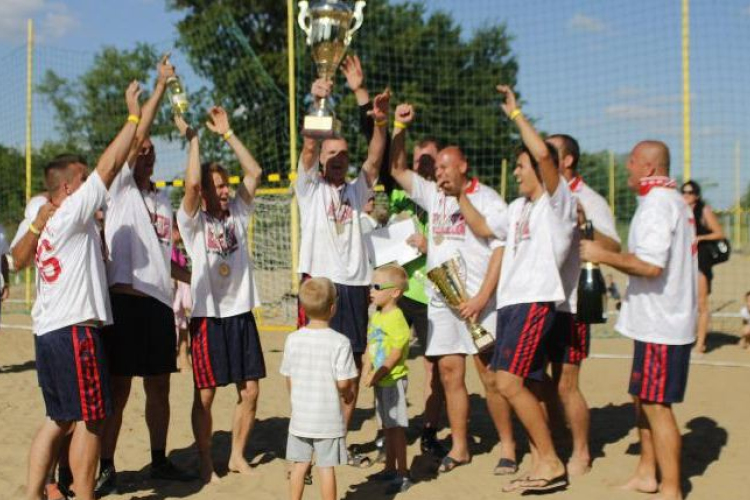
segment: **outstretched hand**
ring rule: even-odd
[[[188,123],[184,120],[183,116],[178,114],[173,115],[174,122],[181,136],[186,137],[189,141],[196,135],[195,130],[190,127]]]
[[[157,81],[160,83],[165,83],[168,78],[175,76],[175,68],[169,60],[172,52],[167,52],[163,54],[161,59],[157,66]]]
[[[332,93],[333,83],[329,80],[319,78],[313,82],[311,90],[311,94],[316,98],[326,98]]]
[[[510,86],[504,85],[497,85],[497,91],[505,96],[505,102],[501,104],[501,108],[508,117],[514,111],[519,108],[518,107],[515,94],[513,90]]]
[[[415,117],[415,112],[414,108],[411,104],[407,103],[402,103],[397,106],[395,113],[395,120],[407,125],[411,124]]]
[[[389,88],[386,88],[383,93],[377,95],[373,102],[373,110],[368,111],[368,115],[373,117],[375,121],[387,120],[390,110],[390,104],[391,92]]]
[[[220,106],[214,106],[209,111],[209,119],[206,123],[207,128],[216,134],[223,135],[227,133],[230,129],[228,114],[224,108]]]
[[[364,75],[359,57],[355,55],[348,55],[341,65],[341,70],[346,78],[348,85],[353,92],[355,92],[363,87],[364,83]]]
[[[134,116],[139,117],[141,113],[139,100],[142,90],[139,83],[135,80],[133,80],[126,89],[125,96],[128,110],[129,114]]]

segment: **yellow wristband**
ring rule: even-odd
[[[226,133],[225,132],[222,136],[225,141],[228,141],[234,134],[233,130],[229,129]]]
[[[39,234],[40,236],[41,231],[35,227],[33,223],[30,223],[28,229],[31,233],[38,236]]]
[[[396,120],[395,122],[394,120],[394,128],[399,129],[406,129],[408,128],[408,124]]]
[[[140,122],[140,117],[130,114],[127,118],[127,122],[133,123],[137,126]]]
[[[520,116],[522,116],[522,112],[520,108],[516,108],[511,112],[509,116],[510,120],[514,121]]]
[[[385,120],[376,120],[374,123],[376,127],[383,127],[387,126],[387,120],[383,119]]]

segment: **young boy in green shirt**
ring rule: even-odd
[[[373,274],[370,295],[373,303],[379,310],[371,316],[368,331],[368,338],[366,374],[364,379],[367,386],[375,388],[376,409],[383,428],[385,437],[386,459],[384,470],[372,476],[371,479],[391,482],[385,493],[390,494],[406,491],[412,484],[409,474],[406,458],[406,441],[405,430],[408,425],[408,420],[406,399],[408,369],[405,363],[408,356],[410,329],[404,315],[396,303],[408,286],[408,275],[401,266],[388,264],[379,268]]]

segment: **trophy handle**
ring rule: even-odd
[[[456,252],[455,257],[458,264],[457,274],[462,278],[459,283],[463,297],[469,297],[466,289],[466,282],[468,278],[468,268],[465,260],[460,252]]]
[[[307,37],[306,42],[309,46],[312,42],[312,36],[311,19],[309,13],[309,2],[306,0],[302,0],[298,2],[299,12],[297,20],[299,27],[303,30]]]
[[[366,5],[366,0],[358,0],[355,4],[355,10],[353,16],[354,24],[348,31],[346,36],[345,43],[348,46],[351,42],[353,36],[361,27],[363,23],[363,11]]]

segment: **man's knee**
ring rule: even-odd
[[[578,373],[579,371],[577,366],[565,364],[562,369],[561,374],[557,383],[557,391],[561,400],[565,401],[577,394],[579,390],[578,377]]]
[[[498,371],[495,382],[498,392],[507,399],[510,399],[516,396],[523,388],[524,379],[505,371]]]
[[[144,377],[143,384],[147,399],[152,397],[161,398],[168,398],[170,390],[170,374],[163,375],[151,376]]]
[[[254,406],[257,402],[259,395],[259,385],[257,380],[251,380],[247,381],[241,386],[240,393],[241,400],[250,404]]]

